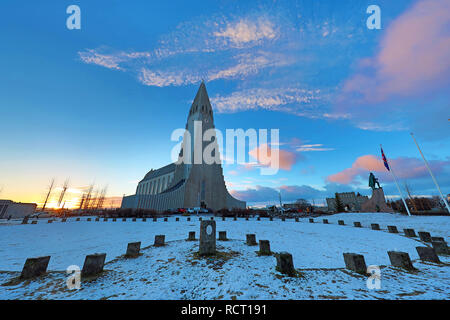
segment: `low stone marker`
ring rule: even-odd
[[[233,219],[235,222],[237,219],[237,217],[235,215]]]
[[[259,240],[259,255],[270,255],[272,254],[270,248],[270,244],[269,240]]]
[[[329,224],[328,219],[323,219],[323,224],[328,224],[328,222]]]
[[[227,238],[226,231],[219,231],[219,239],[217,240],[221,241],[225,241],[229,240]]]
[[[87,218],[87,221],[91,221],[91,218]]]
[[[80,218],[76,218],[76,221],[80,221]]]
[[[431,243],[432,241],[431,236],[429,232],[421,231],[418,232],[418,233],[420,240],[424,241],[425,242],[429,242]]]
[[[179,221],[179,217],[178,218],[177,216],[176,221]]]
[[[338,225],[345,225],[344,220],[338,220]]]
[[[395,226],[387,226],[389,233],[398,233],[397,227]]]
[[[404,229],[405,236],[410,237],[416,237],[416,234],[414,229]]]
[[[32,224],[37,224],[37,221],[35,220],[30,223]]]
[[[189,217],[188,216],[187,221],[191,221],[191,218]]]
[[[434,248],[428,247],[416,247],[416,249],[421,260],[433,262],[438,263],[440,263],[440,261],[438,257]]]
[[[29,218],[28,217],[24,217],[21,223],[22,224],[28,224],[28,220]]]
[[[132,222],[136,222],[138,220],[136,218],[132,218]]]
[[[103,221],[106,222],[108,221],[108,218],[104,218]]]
[[[247,221],[250,219],[247,217],[244,219]]]
[[[61,222],[66,222],[67,220],[67,218],[62,218]]]
[[[126,255],[124,256],[129,257],[138,257],[140,252],[141,242],[131,242],[133,243],[128,243],[127,248]]]
[[[280,272],[289,276],[294,276],[296,273],[293,262],[292,256],[290,253],[286,252],[281,252],[277,254],[276,253],[276,257],[277,263],[276,270]]]
[[[446,255],[450,254],[449,249],[446,242],[440,241],[432,241],[432,245],[436,253],[436,254],[441,255]]]
[[[164,222],[167,222],[168,220],[168,218],[166,216],[164,219]]]
[[[50,256],[46,256],[42,257],[32,258],[27,258],[27,259],[22,270],[20,277],[20,279],[29,279],[37,277],[42,275],[45,274],[47,269],[50,258]]]
[[[106,253],[94,253],[96,254],[87,255],[85,258],[84,264],[81,272],[81,276],[83,277],[87,277],[94,276],[102,272],[103,270],[106,257]]]
[[[273,217],[269,217],[271,218],[268,220],[273,221]]]
[[[296,217],[295,220],[295,222],[299,222],[299,218]]]
[[[165,244],[165,235],[155,235],[154,246],[164,246]]]
[[[153,222],[157,222],[157,218],[155,216],[153,219]]]
[[[361,274],[367,274],[367,268],[364,257],[363,255],[354,253],[343,253],[345,264],[347,269],[348,269]]]
[[[413,266],[408,253],[404,252],[394,251],[388,251],[388,255],[391,263],[394,267],[397,267],[402,268],[408,270],[415,270],[414,266]]]
[[[281,220],[284,222],[285,220],[285,218],[283,216]]]
[[[52,220],[48,220],[48,223],[52,223],[54,221]]]
[[[222,217],[222,221],[225,221],[227,219],[224,217]]]
[[[362,227],[361,223],[357,221],[354,222],[354,227],[360,227],[358,228]]]
[[[262,219],[259,217],[257,217],[257,221],[260,221]]]
[[[118,220],[115,218],[113,218],[112,221],[115,222]]]
[[[216,221],[201,221],[200,226],[199,255],[214,255],[216,252]]]
[[[147,221],[146,218],[142,218],[142,222],[146,222]]]
[[[122,218],[122,220],[124,223],[127,219],[126,218]]]
[[[98,216],[96,219],[95,217],[95,220],[96,222],[100,220]]]
[[[309,219],[309,223],[314,223],[314,219],[310,218]]]
[[[214,217],[211,217],[210,220],[214,220]]]
[[[195,231],[190,231],[188,235],[188,239],[186,240],[190,241],[194,241],[196,240],[195,237]]]
[[[380,230],[380,228],[379,224],[373,223],[371,225],[371,229],[374,230]]]
[[[246,237],[246,244],[250,246],[253,246],[257,245],[256,240],[256,235],[254,234],[247,234]]]
[[[199,217],[199,221],[202,221],[203,220],[202,217]]]

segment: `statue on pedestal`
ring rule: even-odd
[[[387,206],[385,198],[383,189],[380,185],[378,180],[371,171],[369,177],[369,185],[372,189],[372,195],[370,199],[361,205],[362,212],[394,212],[391,208]]]
[[[378,185],[378,188],[382,188],[381,187],[378,180],[371,171],[369,177],[369,186],[374,190],[376,189],[376,185]]]

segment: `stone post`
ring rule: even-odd
[[[259,240],[259,254],[262,255],[270,255],[272,254],[270,248],[270,244],[269,240]]]
[[[205,221],[201,221],[200,226],[200,230],[199,253],[201,255],[214,255],[216,252],[216,221]]]
[[[188,235],[188,241],[193,241],[197,240],[195,238],[195,231],[190,231]]]
[[[438,263],[440,263],[440,261],[436,253],[434,248],[426,247],[416,247],[416,249],[421,260],[433,262]]]
[[[164,222],[168,222],[168,218],[166,216],[164,219]]]
[[[199,221],[202,221],[203,220],[202,217],[199,217]]]
[[[328,219],[323,219],[323,224],[328,224],[328,222],[329,224]]]
[[[146,218],[144,218],[146,217],[142,218],[142,222],[146,222]]]
[[[397,227],[395,226],[387,226],[389,233],[398,233]]]
[[[76,221],[80,221],[80,218],[76,218]]]
[[[28,279],[37,277],[42,275],[45,274],[47,269],[50,258],[50,256],[46,256],[42,257],[32,258],[27,258],[27,259],[22,270],[20,277],[20,279]]]
[[[343,253],[345,264],[347,269],[348,269],[361,274],[367,274],[367,267],[365,261],[364,256],[360,254],[350,253]]]
[[[360,222],[356,221],[354,223],[354,227],[356,227],[361,228],[362,226]]]
[[[22,224],[28,224],[28,219],[30,219],[26,216],[27,217],[24,217],[21,223]]]
[[[37,224],[37,221],[35,220],[30,223],[32,224]]]
[[[225,241],[229,240],[227,238],[226,231],[219,231],[219,239],[217,240],[221,241]]]
[[[222,221],[225,221],[227,219],[224,217],[222,217]]]
[[[91,218],[87,218],[87,221],[91,221]]]
[[[296,273],[293,262],[293,259],[291,254],[287,252],[281,252],[278,254],[276,254],[277,265],[276,270],[280,272],[289,276],[294,276]]]
[[[117,218],[113,218],[112,221],[115,222],[117,221]]]
[[[338,220],[338,225],[345,225],[344,220]]]
[[[164,246],[165,244],[165,235],[155,235],[154,246]]]
[[[416,237],[416,233],[415,233],[414,229],[404,229],[405,236],[410,237]]]
[[[54,221],[52,220],[48,220],[48,223],[52,223]]]
[[[269,220],[272,221],[273,221],[273,217],[270,217]]]
[[[210,220],[214,220],[214,217],[211,217]]]
[[[176,217],[176,221],[179,221],[179,217]]]
[[[285,219],[283,216],[281,219],[284,223]]]
[[[244,219],[247,221],[249,221],[249,218],[247,217]]]
[[[126,218],[122,218],[122,221],[125,222],[126,220]]]
[[[103,270],[104,265],[106,256],[106,253],[97,253],[95,254],[87,255],[85,259],[81,274],[82,277],[88,277],[96,275],[102,272]]]
[[[187,221],[191,221],[191,218],[189,217],[187,217]]]
[[[67,220],[67,218],[62,218],[61,222],[66,222]]]
[[[103,220],[105,222],[109,221],[107,220],[109,219],[105,217]]]
[[[136,222],[138,220],[136,218],[132,218],[132,222]]]
[[[310,218],[309,219],[309,223],[314,223],[314,219]]]
[[[128,243],[126,254],[126,257],[138,257],[140,252],[141,242],[131,242],[133,243]]]
[[[425,242],[429,242],[431,243],[432,241],[431,236],[429,232],[419,231],[418,233],[420,240],[424,241]]]
[[[297,216],[295,219],[295,222],[299,222],[299,218]]]
[[[446,255],[450,254],[449,249],[446,242],[440,241],[432,241],[432,245],[436,253],[436,254],[441,255]]]
[[[96,219],[95,217],[95,221],[98,222],[100,220],[98,216]]]
[[[153,222],[157,222],[157,218],[155,217],[153,217]]]
[[[388,251],[388,255],[391,263],[394,267],[397,267],[402,268],[408,270],[416,270],[413,266],[408,253],[404,252],[392,251]]]
[[[246,237],[246,244],[250,246],[253,246],[257,245],[256,240],[256,235],[254,234],[247,234]]]
[[[373,223],[371,225],[372,230],[380,230],[380,228],[379,224]]]
[[[258,215],[257,220],[258,221],[262,220],[261,219]]]

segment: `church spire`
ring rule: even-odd
[[[197,113],[207,114],[208,115],[212,117],[212,109],[211,105],[204,81],[202,80],[198,90],[191,107],[189,114],[190,115]]]

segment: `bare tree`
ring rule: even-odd
[[[49,198],[54,186],[55,180],[55,179],[54,177],[51,181],[51,183],[48,189],[48,192],[42,208],[42,211],[44,211],[47,204]]]

